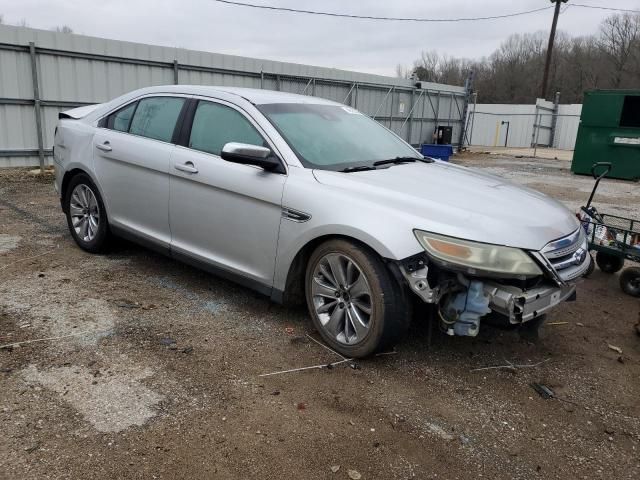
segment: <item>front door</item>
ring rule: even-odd
[[[281,201],[286,175],[267,172],[258,167],[227,162],[219,157],[224,143],[233,142],[269,146],[253,121],[233,106],[222,103],[200,100],[196,106],[187,146],[177,146],[171,158],[169,215],[172,235],[171,249],[178,254],[183,254],[232,274],[237,281],[240,277],[249,280],[256,289],[267,290],[272,286],[281,213]]]

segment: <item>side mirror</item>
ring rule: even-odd
[[[266,171],[271,171],[284,174],[284,170],[279,160],[274,156],[269,148],[253,145],[234,142],[231,142],[224,145],[221,154],[221,159],[234,163],[253,165],[263,168]]]

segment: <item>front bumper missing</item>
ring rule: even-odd
[[[560,303],[570,298],[575,292],[575,285],[566,285],[561,287],[553,286],[543,286],[524,291],[516,287],[502,285],[490,282],[484,282],[484,293],[490,297],[489,307],[493,311],[508,317],[512,324],[518,324],[535,319]]]
[[[524,290],[514,286],[504,285],[488,279],[482,279],[484,295],[489,296],[489,309],[508,318],[511,324],[523,323],[535,319],[560,303],[575,295],[575,284],[552,285],[548,284],[535,288]],[[443,285],[430,286],[427,276],[429,268],[423,260],[398,265],[402,274],[410,289],[426,303],[438,304],[448,289]]]

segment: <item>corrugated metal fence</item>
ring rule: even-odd
[[[0,25],[0,166],[19,166],[49,163],[54,129],[59,112],[73,107],[104,102],[132,90],[146,86],[168,84],[220,85],[270,89],[317,96],[348,104],[371,116],[414,145],[430,141],[436,125],[452,125],[454,142],[461,137],[464,113],[468,96],[464,87],[422,83],[422,88],[416,88],[410,80],[311,66],[112,40],[19,27]]]
[[[531,147],[540,146],[569,150],[574,149],[579,124],[582,105],[576,104],[562,105],[540,99],[533,105],[487,104],[470,105],[469,110],[469,131],[470,145],[483,146]]]

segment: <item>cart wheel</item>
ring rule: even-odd
[[[590,259],[590,263],[588,268],[586,272],[584,273],[583,277],[587,278],[594,272],[595,268],[595,262],[592,256],[589,254]]]
[[[631,267],[626,269],[621,273],[620,278],[620,285],[622,290],[627,294],[636,297],[640,297],[640,267]]]
[[[624,264],[624,258],[602,252],[597,252],[596,257],[596,263],[602,272],[611,274],[615,273],[622,269]]]

